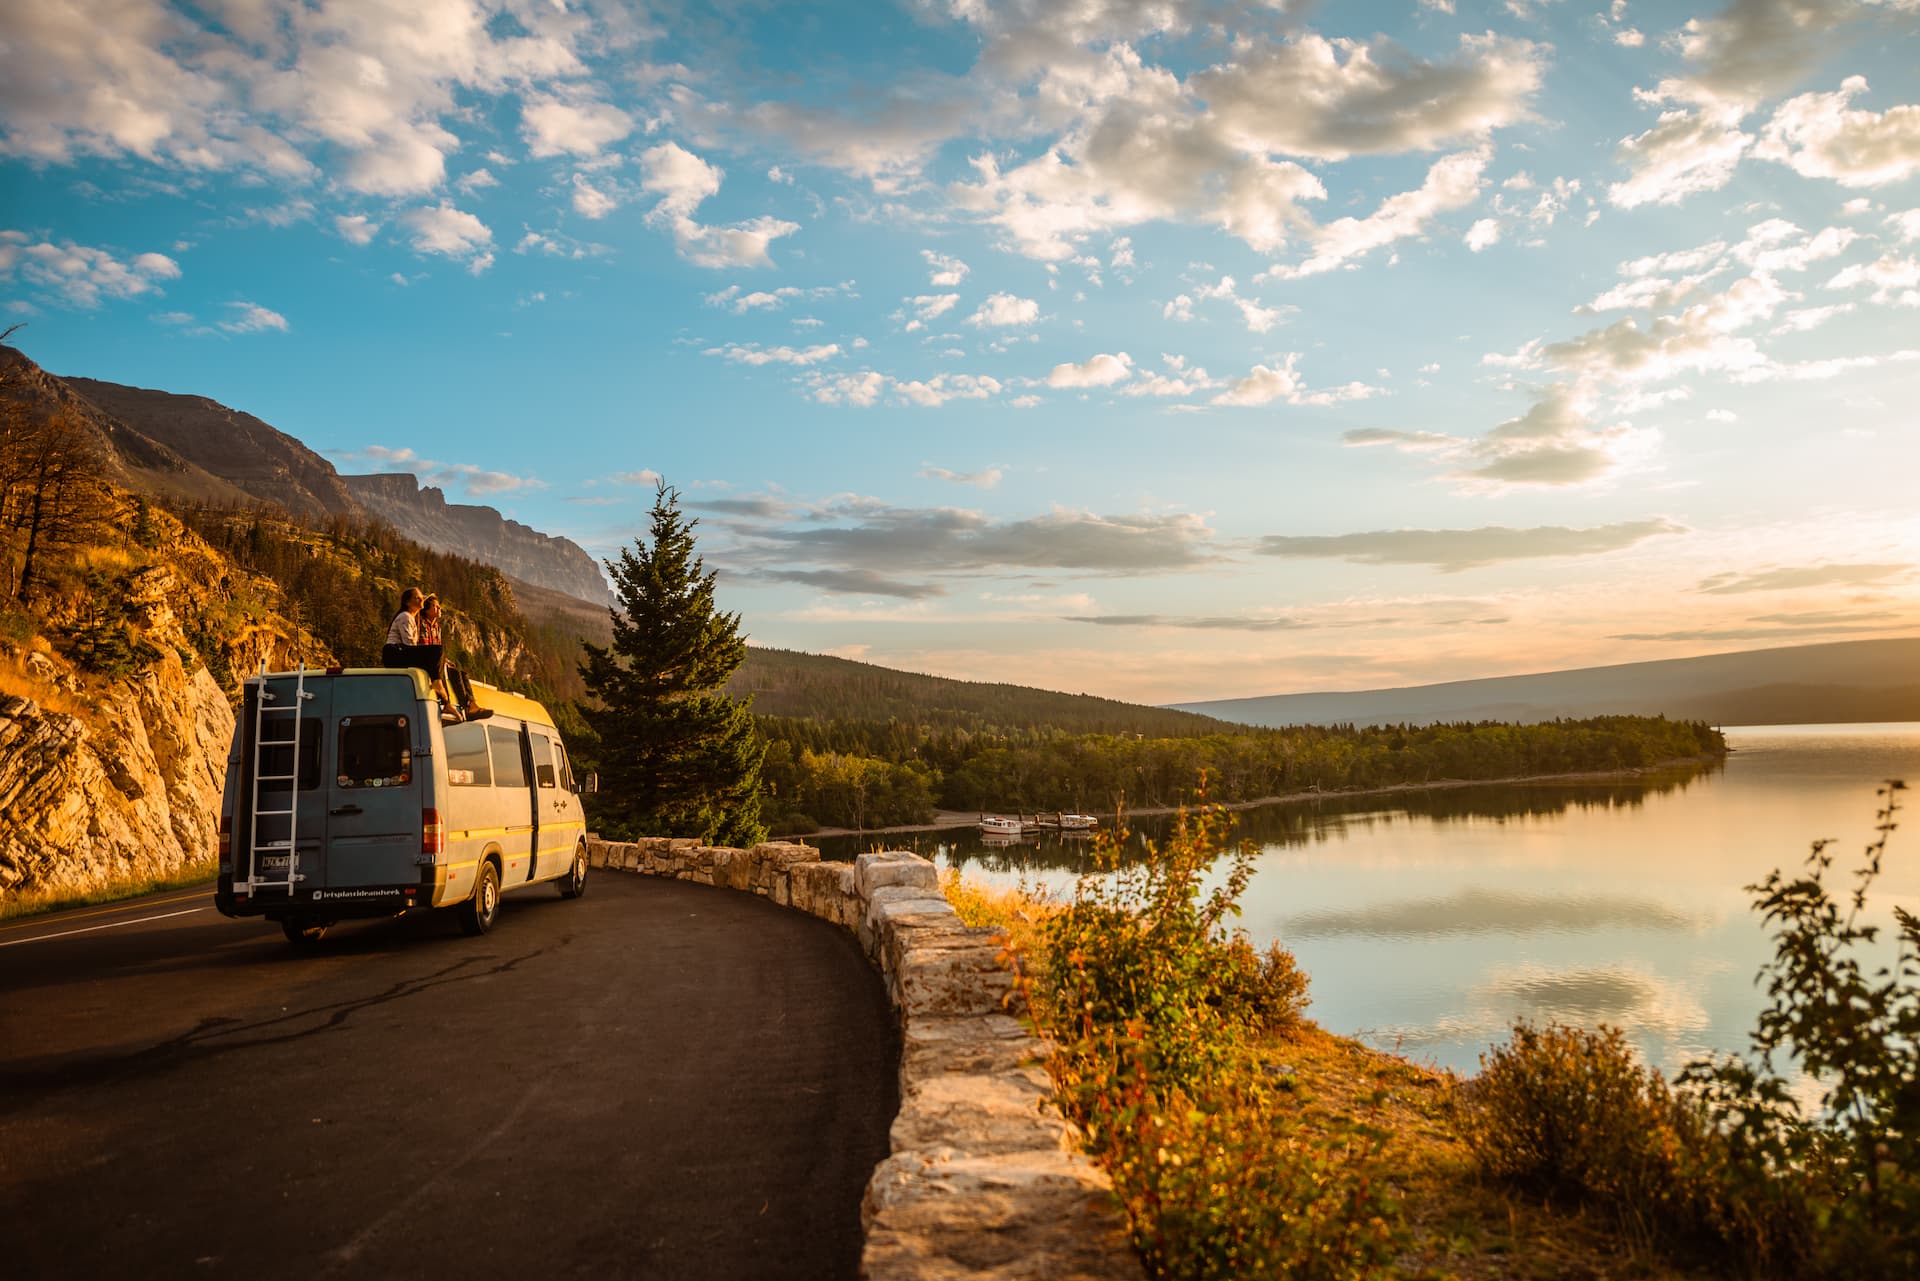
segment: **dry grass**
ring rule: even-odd
[[[1391,1132],[1380,1176],[1397,1189],[1415,1242],[1396,1264],[1398,1275],[1471,1281],[1543,1281],[1566,1278],[1602,1281],[1688,1281],[1711,1274],[1687,1272],[1634,1246],[1609,1215],[1540,1204],[1483,1179],[1460,1130],[1459,1079],[1307,1025],[1270,1039],[1260,1051],[1270,1073],[1291,1085],[1300,1123],[1331,1135],[1360,1117]]]
[[[173,889],[194,886],[213,881],[217,873],[217,859],[187,864],[171,875],[155,878],[123,878],[87,892],[34,892],[0,900],[0,920],[36,915],[78,907],[107,903]]]
[[[1014,952],[1024,956],[1035,955],[1040,943],[1040,928],[1049,916],[1061,909],[1045,890],[1027,887],[1003,888],[988,885],[951,868],[940,872],[940,887],[964,925],[978,927],[991,927],[1005,932]]]
[[[43,710],[70,715],[91,722],[91,705],[83,690],[81,694],[72,694],[35,678],[26,671],[23,664],[24,653],[12,658],[0,657],[0,694],[25,698],[36,702]]]

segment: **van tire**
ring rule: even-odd
[[[586,846],[582,843],[577,845],[570,871],[555,882],[561,897],[568,899],[577,899],[585,893],[588,865]]]
[[[300,917],[284,917],[281,922],[283,932],[288,942],[298,947],[309,947],[321,942],[334,922]]]
[[[460,921],[463,932],[471,936],[483,935],[491,929],[497,916],[500,897],[500,873],[498,865],[491,858],[480,862],[473,894],[460,908]]]

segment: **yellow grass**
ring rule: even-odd
[[[210,859],[184,865],[179,870],[166,876],[154,878],[121,878],[91,891],[79,892],[42,891],[26,893],[0,901],[0,920],[35,915],[77,907],[112,902],[167,890],[197,885],[213,880],[217,873],[217,859]]]
[[[0,695],[9,695],[31,699],[48,711],[76,716],[84,720],[90,720],[90,707],[84,696],[70,694],[56,686],[37,680],[24,669],[22,662],[23,655],[13,658],[0,658]]]
[[[1059,910],[1059,904],[1051,900],[1045,890],[1026,887],[1002,888],[989,885],[949,868],[940,873],[941,890],[963,923],[969,926],[996,928],[1006,934],[1015,951],[1023,955],[1032,955],[1041,944],[1040,929],[1047,917]]]

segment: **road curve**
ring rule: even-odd
[[[846,931],[751,896],[680,882],[598,875],[580,901],[537,887],[506,897],[494,932],[474,940],[445,917],[340,925],[314,953],[295,952],[272,924],[229,921],[210,911],[210,889],[0,925],[0,1268],[9,1277],[658,1277],[675,1281],[852,1277],[858,1269],[860,1197],[897,1108],[898,1043],[881,983]]]

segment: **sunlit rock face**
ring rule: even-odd
[[[20,696],[0,696],[0,900],[28,893],[81,893],[121,880],[161,877],[210,858],[216,846],[218,809],[235,716],[219,686],[201,664],[189,669],[176,652],[166,648],[157,660],[109,689],[85,720]]]

